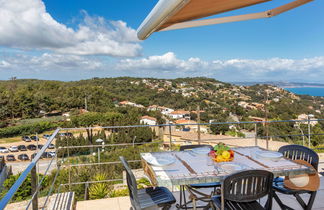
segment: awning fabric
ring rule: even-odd
[[[142,40],[147,38],[154,32],[165,30],[169,30],[215,24],[238,21],[261,18],[270,17],[274,16],[309,2],[313,0],[296,0],[282,6],[262,12],[250,14],[226,17],[210,19],[196,20],[197,19],[203,18],[246,7],[257,4],[263,3],[272,0],[159,0],[159,1],[137,30],[138,38]]]

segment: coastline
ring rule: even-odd
[[[300,95],[307,95],[317,97],[324,97],[324,89],[323,85],[322,87],[315,86],[309,87],[304,86],[302,87],[296,87],[282,88],[284,89],[295,94]]]
[[[324,88],[324,85],[320,86],[322,85],[277,85],[281,88]]]

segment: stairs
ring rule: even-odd
[[[75,196],[74,192],[63,192],[61,193],[55,194],[53,195],[50,203],[49,204],[47,209],[56,210],[74,210],[75,208]]]

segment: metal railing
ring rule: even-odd
[[[309,119],[307,120],[289,120],[267,121],[226,122],[201,123],[197,124],[172,124],[150,125],[109,126],[100,126],[80,128],[59,128],[55,130],[46,143],[32,160],[0,202],[0,209],[4,209],[14,196],[17,191],[26,179],[29,174],[31,174],[32,186],[32,195],[26,207],[27,210],[31,205],[34,209],[38,209],[38,195],[45,176],[49,173],[51,165],[56,163],[57,170],[49,189],[44,203],[42,206],[43,210],[49,201],[49,197],[55,192],[59,194],[63,186],[69,186],[70,190],[72,185],[85,185],[85,191],[88,191],[89,184],[103,182],[115,182],[124,180],[122,179],[112,179],[97,181],[72,182],[70,178],[68,183],[59,183],[57,190],[54,189],[58,177],[62,168],[69,168],[69,177],[71,174],[71,168],[78,167],[82,167],[98,165],[109,165],[120,164],[120,161],[99,162],[85,163],[81,163],[71,164],[69,152],[61,157],[58,154],[60,150],[81,149],[88,148],[88,149],[112,147],[141,146],[139,145],[152,144],[167,145],[169,150],[172,150],[173,145],[177,143],[188,143],[188,140],[174,140],[173,136],[175,127],[198,126],[227,125],[236,125],[253,124],[255,125],[253,131],[255,134],[254,143],[257,147],[259,139],[265,139],[267,143],[271,138],[302,137],[307,137],[309,147],[311,144],[311,136],[318,135],[324,135],[324,133],[311,133],[311,121],[324,121],[324,119],[317,119],[315,120]],[[36,167],[42,156],[49,146],[61,131],[66,131],[70,130],[79,131],[90,129],[99,130],[109,130],[132,129],[139,128],[142,127],[148,127],[152,128],[156,127],[163,128],[163,140],[146,142],[136,142],[136,138],[133,139],[131,143],[118,143],[102,145],[91,145],[69,146],[56,147],[55,156],[52,157],[45,171],[43,178],[37,181]],[[305,123],[308,127],[308,132],[299,134],[258,136],[258,125],[266,126],[273,123],[291,123],[298,124]],[[197,134],[197,139],[192,139],[196,144],[205,143],[210,143],[220,141],[232,140],[239,139],[243,139],[238,137],[210,139],[201,138],[200,129],[198,129]],[[140,161],[139,159],[135,160],[129,160],[130,163],[136,163]],[[167,142],[165,136],[169,136]],[[297,129],[296,126],[291,128]],[[97,156],[101,156],[99,152]]]

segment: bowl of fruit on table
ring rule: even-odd
[[[223,143],[218,143],[218,144],[214,146],[213,151],[212,149],[209,153],[209,156],[216,162],[225,162],[232,161],[234,158],[234,151],[232,150],[227,146]]]

